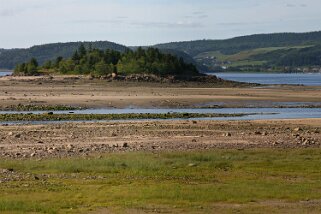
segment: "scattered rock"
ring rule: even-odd
[[[228,132],[226,133],[225,133],[221,136],[226,137],[231,137],[232,135],[232,134]]]
[[[299,127],[296,128],[292,130],[295,132],[303,131],[303,129]]]
[[[68,144],[66,148],[70,150],[74,148],[75,147],[71,144]]]
[[[20,138],[21,136],[21,134],[17,134],[13,136],[16,138]]]

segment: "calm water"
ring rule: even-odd
[[[7,71],[9,72],[0,71],[0,77],[3,76],[11,75],[13,73],[11,72]]]
[[[260,109],[252,108],[226,108],[222,109],[92,109],[72,111],[76,114],[114,114],[137,113],[168,113],[172,112],[183,113],[213,113],[234,114],[232,113],[257,114],[255,115],[249,115],[241,117],[237,117],[199,118],[199,120],[252,120],[275,119],[291,119],[314,118],[321,118],[321,108],[280,108],[282,109],[274,108],[258,108]],[[9,114],[20,113],[24,114],[28,113],[39,114],[44,113],[44,111],[18,112],[12,111],[0,111],[0,114]],[[29,123],[35,124],[54,123],[63,123],[67,121],[62,121],[38,122],[30,121]],[[54,114],[69,114],[71,111],[55,111]],[[18,124],[16,123],[0,122],[0,123],[13,124]],[[198,120],[194,118],[190,120]],[[27,123],[25,122],[17,122],[20,123]],[[66,122],[72,122],[71,120]]]
[[[264,84],[299,84],[309,86],[321,86],[321,73],[307,74],[290,74],[280,73],[276,74],[266,73],[214,73],[214,75],[216,75],[221,78],[228,80],[230,80],[242,82],[257,83]]]

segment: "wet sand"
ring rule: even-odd
[[[206,84],[184,83],[179,84],[157,83],[114,82],[109,82],[102,80],[91,80],[87,78],[64,77],[59,76],[54,78],[44,77],[4,77],[0,78],[0,108],[21,104],[24,105],[66,105],[90,108],[125,108],[131,106],[146,108],[183,108],[199,106],[209,106],[214,103],[223,103],[227,107],[231,107],[235,106],[239,107],[251,105],[272,106],[274,102],[308,102],[313,104],[320,105],[321,101],[321,87],[287,86],[278,86],[226,88],[224,85]]]

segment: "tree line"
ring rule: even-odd
[[[42,72],[49,72],[65,74],[83,74],[85,75],[90,74],[94,76],[104,76],[113,73],[129,74],[142,73],[146,73],[160,75],[194,75],[198,73],[197,69],[193,64],[185,63],[183,59],[172,55],[162,53],[156,48],[152,48],[144,49],[140,47],[134,51],[128,50],[122,53],[117,51],[108,49],[106,50],[102,50],[90,47],[86,48],[82,43],[74,53],[71,58],[58,57],[54,60],[47,61],[40,67],[36,59],[32,59],[26,63],[18,64],[15,69],[15,75],[36,75]]]

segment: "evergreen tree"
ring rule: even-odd
[[[81,44],[78,50],[80,57],[83,58],[87,53],[87,51],[84,45],[85,44]]]
[[[59,64],[63,59],[64,58],[60,56],[58,57],[57,57],[55,61],[55,66],[54,64],[55,68],[59,68]]]
[[[72,57],[72,60],[78,63],[78,62],[81,58],[79,54],[78,55],[78,51],[76,50]]]

